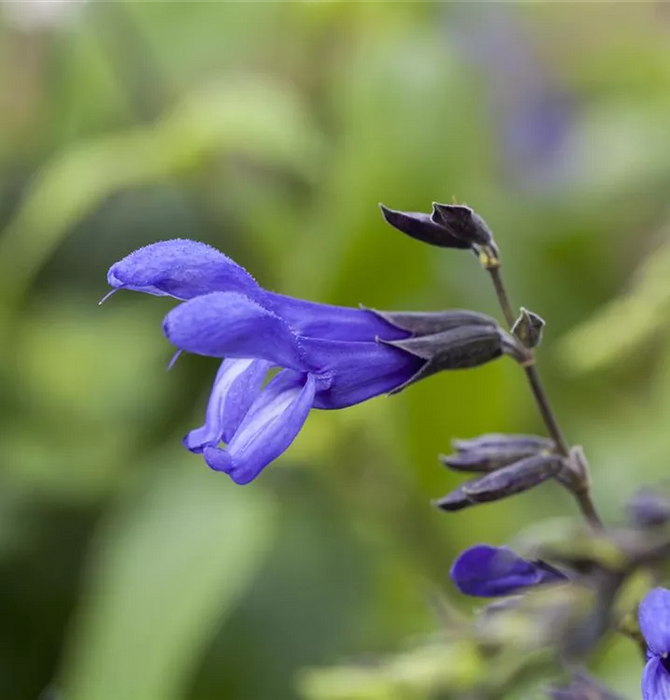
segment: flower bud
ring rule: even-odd
[[[405,212],[390,209],[381,204],[379,204],[383,217],[393,227],[409,236],[422,242],[441,247],[461,249],[469,249],[473,247],[471,242],[453,234],[442,225],[434,221],[429,214],[417,212]]]
[[[433,505],[441,510],[452,512],[458,511],[470,506],[473,505],[473,501],[466,495],[463,489],[463,485],[441,498],[433,501]]]
[[[441,455],[440,460],[446,466],[456,471],[479,472],[490,472],[514,463],[524,458],[532,456],[541,452],[553,450],[555,444],[551,440],[535,436],[513,435],[483,435],[471,440],[453,440],[454,447],[458,450],[457,454],[451,455]]]
[[[548,438],[539,436],[518,434],[488,433],[475,438],[467,439],[456,439],[452,441],[453,447],[460,452],[464,452],[473,450],[493,448],[498,448],[502,450],[510,449],[542,451],[543,450],[553,450],[555,446],[554,442]]]
[[[538,315],[522,307],[520,315],[511,330],[512,334],[518,338],[524,346],[531,349],[540,345],[545,324],[545,321]]]
[[[453,238],[467,243],[471,246],[488,247],[495,248],[493,236],[486,222],[468,206],[459,204],[447,204],[433,203],[433,211],[430,219],[445,229]]]
[[[557,475],[563,467],[563,461],[560,456],[552,454],[537,454],[496,470],[481,477],[465,482],[455,491],[434,503],[438,508],[448,511],[459,510],[468,506],[486,502],[500,500],[535,487]]]
[[[464,485],[464,494],[477,503],[497,500],[531,489],[556,475],[563,468],[563,461],[558,455],[548,454],[539,454],[522,460]]]
[[[466,472],[491,472],[517,462],[522,459],[536,454],[538,450],[507,450],[495,448],[481,448],[483,449],[464,452],[451,455],[440,455],[439,459],[443,465],[455,471]]]

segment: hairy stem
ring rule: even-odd
[[[570,448],[564,436],[543,385],[536,367],[532,350],[531,358],[524,368],[530,386],[536,403],[548,432],[555,443],[557,451],[564,457],[570,457]],[[571,492],[575,498],[582,514],[588,523],[595,529],[601,529],[603,525],[591,498],[588,472],[584,464],[584,473],[579,474],[579,484],[569,486],[561,481]],[[491,277],[498,301],[506,320],[510,328],[515,324],[515,318],[511,303],[502,279],[499,262],[492,264],[484,265]]]

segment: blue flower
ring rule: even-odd
[[[468,595],[482,597],[493,597],[509,595],[524,589],[544,584],[558,583],[568,580],[564,574],[543,561],[531,561],[524,559],[506,547],[497,547],[481,544],[472,547],[462,552],[452,565],[450,576],[459,590]]]
[[[413,332],[418,320],[412,314],[390,315],[388,320],[379,312],[313,303],[270,292],[260,287],[251,275],[225,255],[205,244],[180,239],[160,242],[139,249],[111,267],[107,280],[114,290],[127,289],[184,301],[166,316],[163,327],[166,337],[180,350],[223,359],[212,389],[203,426],[189,433],[183,441],[190,451],[202,454],[209,467],[226,473],[241,485],[254,479],[261,470],[286,450],[303,425],[311,408],[339,409],[403,388],[406,384],[440,369],[474,366],[515,350],[510,337],[503,334],[492,319],[470,312],[449,312],[419,316],[430,321],[430,331]],[[275,366],[282,369],[267,385],[263,386],[268,371]]]
[[[647,654],[647,661],[642,678],[642,694],[643,700],[670,700],[670,590],[658,587],[651,590],[645,597],[639,607],[639,621],[640,629],[648,645]]]

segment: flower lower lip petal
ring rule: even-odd
[[[264,378],[271,365],[268,361],[249,359],[226,359],[222,363],[216,376],[207,406],[205,425],[192,431],[184,438],[184,445],[191,451],[198,453],[208,446],[216,446],[220,441],[229,442],[243,420],[252,404],[258,396]]]
[[[227,457],[221,457],[205,450],[205,458],[211,457],[217,464],[213,468],[226,472],[238,485],[252,481],[269,464],[280,456],[291,444],[302,427],[312,407],[315,393],[315,383],[313,377],[288,370],[282,370],[268,385],[253,404],[227,447]]]

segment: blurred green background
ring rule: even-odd
[[[80,2],[0,2],[0,697],[9,700],[287,700],[311,691],[304,670],[397,651],[439,627],[432,601],[440,590],[466,612],[473,604],[455,593],[446,574],[457,551],[476,542],[503,543],[551,518],[576,517],[575,506],[557,485],[457,515],[436,513],[429,504],[460,481],[438,465],[436,455],[449,450],[450,439],[494,431],[540,431],[541,427],[522,375],[508,360],[465,373],[445,373],[395,396],[337,412],[313,412],[295,445],[253,484],[238,488],[181,447],[181,435],[201,423],[216,361],[187,355],[165,373],[172,350],[161,334],[161,320],[173,301],[121,292],[100,308],[107,267],[140,245],[177,236],[206,241],[225,251],[271,289],[323,302],[401,309],[464,307],[497,314],[492,292],[473,255],[421,246],[383,224],[376,203],[407,210],[429,210],[432,200],[467,202],[487,219],[501,247],[512,298],[548,319],[540,365],[570,441],[585,445],[592,465],[597,504],[608,522],[622,522],[626,498],[636,486],[666,477],[670,446],[670,334],[670,6],[662,2],[596,4]],[[616,642],[595,654],[592,669],[628,697],[637,698],[641,665],[630,642]]]

